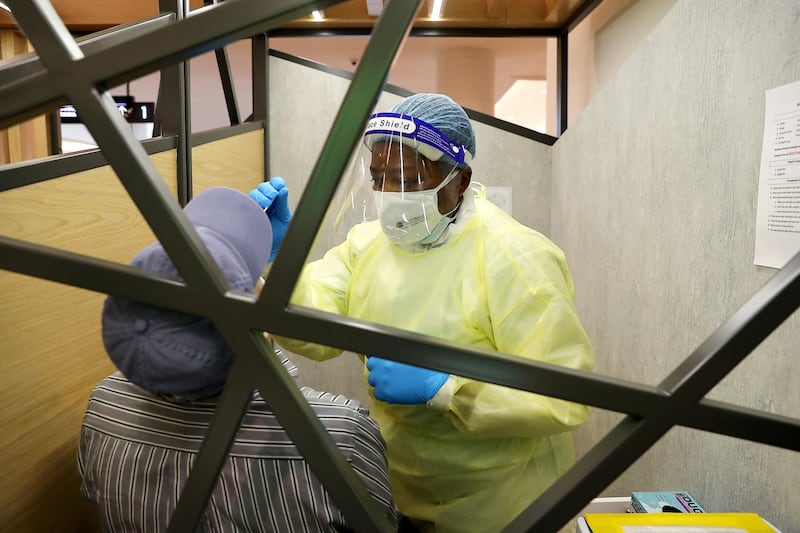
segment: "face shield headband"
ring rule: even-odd
[[[422,239],[441,222],[438,210],[437,192],[458,175],[458,170],[471,162],[472,157],[463,145],[454,143],[441,131],[424,121],[408,115],[387,112],[372,114],[365,128],[360,148],[353,156],[347,176],[339,188],[335,202],[339,206],[333,218],[332,226],[334,242],[341,242],[352,227],[359,223],[387,217],[390,211],[402,216],[403,225],[391,224],[409,240],[413,240],[408,222],[420,220],[419,215],[411,212],[409,200],[415,200],[416,211],[424,207],[425,233],[419,227],[420,234],[416,239]],[[401,210],[394,193],[399,193],[405,207]],[[387,227],[389,221],[385,220],[383,226]]]
[[[471,162],[472,156],[463,145],[452,143],[448,137],[435,127],[424,121],[411,116],[388,112],[372,114],[368,121],[364,135],[364,143],[370,151],[376,142],[390,138],[400,138],[403,143],[413,148],[422,155],[431,161],[438,161],[445,157],[461,167]]]

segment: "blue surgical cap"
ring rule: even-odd
[[[445,95],[432,93],[418,93],[404,99],[395,105],[390,111],[415,117],[432,125],[448,137],[452,142],[463,145],[472,157],[475,158],[476,144],[475,134],[468,116],[462,107],[449,97]]]

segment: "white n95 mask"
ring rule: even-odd
[[[333,238],[343,240],[355,224],[378,220],[389,239],[398,244],[433,246],[446,236],[451,220],[439,213],[436,193],[454,178],[452,172],[467,167],[472,159],[471,154],[463,144],[454,143],[436,127],[418,118],[400,113],[388,112],[371,115],[364,132],[363,141],[351,161],[350,168],[337,190],[338,199],[332,203],[340,204],[333,220]]]
[[[398,245],[427,244],[437,240],[452,220],[448,217],[453,213],[441,214],[438,207],[438,192],[450,182],[459,174],[460,168],[454,168],[446,178],[436,187],[428,190],[408,192],[390,192],[374,191],[374,199],[377,206],[382,230],[390,241]]]

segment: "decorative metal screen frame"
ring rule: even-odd
[[[230,0],[194,11],[184,17],[164,16],[107,34],[103,46],[78,45],[47,0],[4,0],[37,52],[37,58],[0,67],[0,127],[7,127],[69,101],[75,106],[109,163],[182,274],[184,283],[167,280],[118,263],[0,236],[0,268],[61,283],[211,318],[237,356],[214,418],[171,521],[170,532],[195,530],[254,389],[260,391],[347,519],[359,531],[390,531],[390,526],[281,365],[261,333],[265,331],[363,353],[380,352],[387,358],[628,414],[571,469],[508,526],[505,531],[556,532],[675,425],[679,425],[793,450],[800,451],[800,420],[706,399],[705,395],[796,309],[800,303],[800,254],[792,259],[656,387],[530,361],[509,355],[470,348],[376,324],[290,305],[289,298],[363,125],[382,88],[392,62],[413,21],[421,0],[390,0],[377,24],[304,192],[260,298],[233,291],[148,158],[144,145],[135,139],[105,89],[281,25],[311,11],[335,4],[337,0]],[[22,171],[0,191],[30,184]]]

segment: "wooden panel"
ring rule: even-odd
[[[0,411],[2,474],[0,480],[0,528],[4,531],[49,531],[91,533],[98,531],[96,509],[80,496],[76,460],[80,426],[90,391],[98,381],[115,370],[104,351],[100,334],[100,314],[105,295],[0,270],[0,402],[4,407]],[[138,250],[154,240],[154,235],[111,168],[105,167],[5,192],[0,197],[0,234],[126,264]],[[214,185],[225,185],[247,192],[263,179],[263,132],[258,131],[194,148],[195,192]],[[176,154],[174,150],[150,156],[152,161],[175,196]]]
[[[45,531],[96,532],[94,508],[81,498],[75,460],[81,422],[91,388],[114,368],[106,356],[100,339],[99,318],[104,295],[4,271],[0,271],[0,390],[0,402],[4,407],[0,412],[0,453],[3,475],[0,479],[0,522],[7,531]],[[51,181],[4,192],[0,197],[0,234],[125,263],[142,247],[153,240],[154,236],[112,170],[101,168]],[[162,170],[172,168],[173,174],[165,174],[174,185],[175,151],[154,156],[154,161]]]
[[[0,164],[11,163],[43,157],[51,154],[48,139],[46,117],[43,115],[16,125],[0,132]],[[8,30],[0,30],[0,60],[7,60],[32,50],[29,42],[19,32]]]
[[[263,149],[264,137],[262,129],[234,137],[199,146],[193,149],[192,153],[193,169],[193,191],[195,195],[206,188],[214,186],[225,186],[233,188],[245,193],[256,187],[264,178]]]

